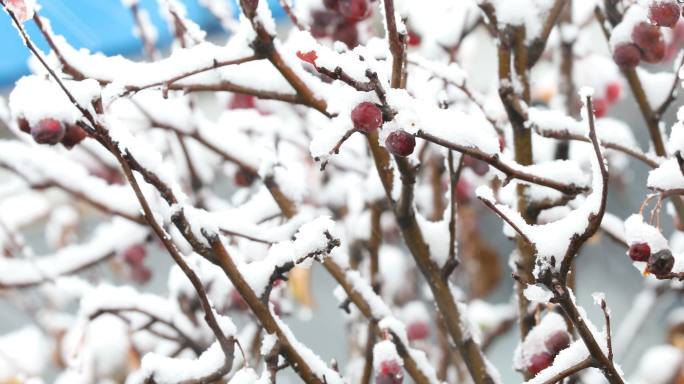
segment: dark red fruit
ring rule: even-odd
[[[31,127],[31,134],[36,142],[40,144],[46,144],[53,145],[59,143],[65,135],[65,129],[62,123],[54,119],[47,118],[39,121],[35,126]]]
[[[460,204],[464,204],[469,202],[471,195],[472,189],[470,185],[464,178],[460,178],[457,183],[455,190],[457,202]]]
[[[642,59],[650,63],[656,63],[660,61],[665,57],[666,51],[666,45],[660,28],[647,22],[641,22],[635,26],[632,32],[632,40],[641,51],[642,55]]]
[[[407,40],[407,44],[410,46],[419,46],[422,40],[420,35],[410,30],[408,32]]]
[[[23,132],[28,133],[30,133],[30,125],[27,119],[21,117],[17,119],[17,125],[19,129]]]
[[[339,11],[347,20],[356,22],[363,20],[367,18],[371,15],[371,5],[369,0],[339,0],[338,9]]]
[[[622,88],[620,83],[618,82],[611,82],[606,88],[606,96],[607,100],[610,104],[614,104],[615,103],[619,100],[621,93]]]
[[[255,97],[251,95],[236,93],[231,100],[229,104],[229,109],[250,109],[255,108],[256,104],[255,103]]]
[[[121,174],[116,170],[112,168],[104,167],[100,167],[102,168],[97,168],[91,171],[91,174],[104,180],[110,185],[117,184],[123,184],[123,178]]]
[[[355,129],[368,133],[375,131],[382,125],[383,118],[382,117],[382,111],[375,104],[368,102],[363,102],[354,107],[351,113],[351,118]]]
[[[248,309],[248,305],[244,299],[236,289],[232,289],[230,293],[230,307],[237,310],[244,311]]]
[[[137,265],[131,269],[131,277],[136,283],[141,284],[145,284],[151,279],[152,275],[152,271],[147,267],[143,265]]]
[[[528,371],[531,375],[535,375],[543,370],[547,368],[552,364],[553,360],[553,356],[547,352],[543,352],[533,355],[530,359],[530,365],[527,367]]]
[[[136,244],[127,248],[122,255],[123,260],[127,263],[131,265],[139,265],[143,262],[147,255],[146,248],[140,244]]]
[[[308,63],[314,66],[315,67],[316,66],[315,61],[317,59],[317,55],[315,51],[301,52],[303,51],[297,51],[296,55],[299,59]]]
[[[359,45],[359,39],[357,25],[354,23],[345,23],[347,22],[338,24],[334,31],[332,35],[333,40],[340,41],[344,43],[351,49],[352,49]]]
[[[652,273],[657,276],[662,276],[667,274],[671,272],[674,265],[674,259],[672,254],[669,250],[665,249],[652,254],[648,260],[648,271]]]
[[[671,28],[675,26],[679,19],[682,11],[676,0],[652,0],[649,6],[649,19],[656,25],[662,27],[669,27]]]
[[[392,360],[390,361],[384,361],[380,363],[379,370],[376,376],[376,384],[401,384],[403,380],[403,373],[402,368],[397,361]]]
[[[607,114],[608,108],[608,104],[606,100],[602,98],[594,98],[593,103],[594,113],[597,118],[603,117]]]
[[[406,156],[410,155],[413,151],[416,143],[415,138],[413,135],[407,132],[399,130],[391,133],[387,136],[385,143],[386,148],[394,155],[399,156]]]
[[[338,8],[338,0],[323,0],[323,3],[326,8],[332,10],[337,10]]]
[[[625,69],[635,68],[639,63],[641,59],[641,52],[635,44],[631,43],[621,43],[614,48],[613,55],[613,60],[620,68]]]
[[[87,134],[81,127],[75,124],[70,124],[66,126],[65,134],[61,142],[66,148],[70,149],[72,148],[86,138]]]
[[[341,19],[341,16],[336,12],[325,10],[320,10],[312,12],[311,16],[312,20],[311,27],[310,31],[313,37],[318,38],[327,37],[331,35],[335,30]]]
[[[651,253],[650,246],[646,243],[636,243],[631,245],[628,251],[629,256],[633,261],[644,262],[648,261]]]
[[[410,341],[426,339],[430,335],[430,330],[429,326],[426,322],[422,321],[417,321],[409,324],[407,328],[407,336]]]
[[[234,175],[234,182],[237,186],[244,187],[248,187],[252,185],[256,178],[255,174],[241,167]]]
[[[280,301],[272,300],[270,302],[272,305],[272,313],[276,315],[277,316],[281,316],[282,314],[282,308],[279,302]]]
[[[564,331],[557,331],[552,334],[546,339],[544,343],[549,353],[553,356],[557,355],[560,351],[566,348],[570,345],[570,337],[568,333]]]
[[[485,175],[489,170],[489,165],[483,161],[469,156],[465,156],[463,163],[464,166],[471,168],[473,172],[480,176]]]

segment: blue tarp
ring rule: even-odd
[[[56,33],[64,36],[73,46],[111,54],[134,55],[143,52],[140,40],[133,36],[133,21],[130,11],[122,5],[120,0],[44,0],[39,2],[42,8],[40,14],[50,20]],[[0,13],[0,87],[9,87],[21,76],[29,73],[27,62],[29,54],[8,16],[4,12]],[[209,12],[198,4],[196,0],[181,0],[187,7],[189,16],[207,31],[220,31],[219,23]],[[156,0],[139,0],[141,8],[147,10],[153,23],[159,31],[158,47],[167,46],[171,40],[171,34],[159,13]],[[26,27],[33,41],[42,49],[47,50],[47,46],[33,22],[26,22]],[[282,10],[277,4],[278,0],[269,0],[275,16],[282,17]]]

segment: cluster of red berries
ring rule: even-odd
[[[28,120],[24,118],[19,118],[17,122],[19,129],[27,134],[31,134],[35,142],[42,144],[54,145],[61,142],[66,148],[70,149],[74,146],[82,141],[88,135],[81,127],[76,124],[65,124],[55,119],[47,118],[41,120],[36,124],[30,124]]]
[[[334,40],[343,42],[350,48],[354,48],[359,44],[359,40],[357,24],[362,21],[368,18],[372,15],[372,7],[371,0],[323,0],[325,10],[318,10],[313,12],[312,17],[311,34],[317,38],[329,37]]]
[[[383,124],[383,117],[381,109],[371,102],[363,102],[354,107],[351,113],[351,118],[355,129],[362,132],[369,133],[376,131]],[[416,143],[415,138],[412,134],[402,130],[392,131],[386,138],[385,143],[386,149],[394,155],[404,157],[409,155],[413,152]]]
[[[121,255],[123,260],[129,268],[131,279],[137,283],[142,284],[146,283],[152,278],[152,271],[143,263],[147,256],[147,251],[143,244],[136,244],[125,249]]]
[[[674,265],[674,258],[672,254],[669,250],[665,249],[652,253],[649,244],[645,243],[632,243],[628,251],[628,254],[631,259],[636,262],[647,262],[647,271],[654,274],[657,276],[665,275],[671,272]]]
[[[535,354],[530,357],[527,369],[531,375],[535,375],[541,371],[549,367],[553,362],[558,353],[570,345],[570,335],[565,331],[556,331],[546,338],[544,342],[545,349],[546,350]]]
[[[667,47],[662,33],[660,27],[674,28],[680,18],[682,13],[679,3],[675,0],[652,0],[649,7],[649,18],[650,22],[644,21],[637,24],[633,27],[631,35],[631,42],[624,42],[615,46],[613,52],[613,60],[622,68],[633,68],[637,66],[641,60],[651,63],[657,63],[661,61],[666,57],[667,51]]]
[[[401,384],[403,380],[403,371],[401,365],[395,360],[387,360],[381,362],[379,366],[378,371],[376,375],[376,384]]]

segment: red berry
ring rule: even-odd
[[[335,29],[332,36],[333,40],[340,41],[344,43],[351,49],[352,49],[359,45],[359,41],[357,25],[354,23],[339,23]]]
[[[269,302],[273,305],[272,309],[272,313],[276,315],[277,316],[281,316],[283,312],[282,313],[282,308],[279,302],[280,301],[272,300]]]
[[[151,279],[152,275],[152,271],[147,267],[143,265],[137,265],[131,269],[131,277],[136,283],[141,284],[145,284]]]
[[[326,10],[313,11],[311,15],[312,21],[310,30],[313,37],[318,38],[326,37],[331,35],[335,30],[340,21],[341,17],[338,13]]]
[[[243,187],[248,187],[252,185],[256,178],[255,174],[241,167],[234,175],[234,182],[236,186]]]
[[[239,292],[235,289],[233,289],[232,291],[231,289],[229,300],[230,298],[230,304],[231,308],[238,310],[243,311],[247,310],[249,308],[247,303],[246,302]]]
[[[407,132],[399,130],[391,133],[387,136],[385,143],[386,148],[394,155],[399,156],[406,156],[410,155],[413,151],[416,143],[415,138],[413,135]]]
[[[104,180],[110,185],[115,184],[123,184],[123,178],[121,174],[116,170],[112,168],[104,167],[100,167],[91,171],[91,174]]]
[[[666,53],[666,45],[662,34],[660,28],[647,22],[641,22],[635,26],[632,32],[632,41],[638,46],[642,53],[642,58],[649,63],[656,63],[662,60]]]
[[[621,84],[618,82],[612,82],[607,86],[605,94],[606,94],[607,101],[611,104],[612,104],[616,103],[619,99],[621,94]]]
[[[19,129],[23,132],[28,133],[30,133],[30,125],[27,119],[21,117],[17,119],[17,125]]]
[[[40,144],[45,144],[54,145],[61,141],[65,134],[65,129],[62,123],[54,119],[48,118],[39,121],[37,125],[31,127],[31,134],[36,142]]]
[[[326,8],[332,10],[337,10],[338,8],[338,0],[323,0],[323,3]]]
[[[351,113],[351,118],[355,129],[368,133],[372,132],[379,128],[382,124],[383,119],[382,116],[382,111],[375,104],[368,102],[363,102],[354,107]]]
[[[430,333],[430,329],[427,323],[423,321],[417,321],[409,324],[407,328],[407,336],[410,341],[426,339]]]
[[[544,352],[533,355],[530,359],[530,365],[527,367],[528,371],[531,375],[535,375],[548,367],[552,364],[553,360],[553,356],[547,352]]]
[[[608,104],[606,100],[602,98],[595,98],[593,101],[594,113],[597,118],[604,117],[607,113],[608,108]]]
[[[66,126],[65,134],[61,142],[66,148],[70,149],[87,137],[87,133],[81,127],[76,124],[70,124]]]
[[[256,104],[255,103],[255,97],[251,95],[236,93],[231,100],[229,104],[229,109],[250,109],[255,108]]]
[[[463,165],[472,169],[477,175],[482,176],[486,174],[489,170],[489,165],[485,162],[481,160],[466,155],[464,159]]]
[[[648,262],[648,271],[658,276],[662,276],[670,273],[674,265],[674,258],[671,252],[667,248],[650,255]]]
[[[408,32],[407,40],[407,44],[410,46],[419,46],[421,42],[421,36],[414,32],[410,30]]]
[[[470,185],[464,178],[460,178],[457,183],[455,190],[457,202],[460,204],[465,204],[470,200],[472,189]]]
[[[359,21],[363,20],[367,18],[371,15],[371,5],[369,0],[339,0],[338,9],[341,14],[349,21]]]
[[[147,255],[146,248],[141,244],[137,244],[127,248],[122,255],[123,260],[127,263],[131,265],[139,265],[143,262]]]
[[[397,361],[393,360],[388,361],[384,361],[380,363],[379,371],[376,376],[376,384],[401,384],[403,380],[403,373],[402,368]]]
[[[651,253],[650,246],[646,243],[636,243],[631,245],[628,251],[629,257],[634,261],[644,262],[648,261]]]
[[[641,59],[641,52],[635,44],[631,43],[621,43],[614,48],[613,55],[613,59],[618,66],[623,69],[628,69],[636,67],[639,63]]]
[[[649,19],[656,25],[662,27],[674,27],[679,19],[682,11],[676,0],[652,0],[649,6]]]
[[[545,340],[544,344],[550,354],[554,356],[558,354],[562,350],[566,348],[570,345],[570,337],[568,333],[564,331],[556,331],[549,337]]]
[[[301,52],[303,51],[297,51],[296,55],[299,59],[308,63],[314,66],[315,67],[316,66],[315,61],[317,59],[317,55],[315,51]]]

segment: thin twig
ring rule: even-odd
[[[386,21],[389,46],[392,57],[392,65],[391,88],[404,88],[405,54],[406,39],[406,34],[398,32],[396,16],[394,5],[394,0],[383,0]]]
[[[475,147],[467,146],[451,142],[423,131],[419,130],[415,136],[436,144],[462,153],[485,162],[504,173],[508,179],[516,179],[538,185],[547,187],[572,195],[576,195],[582,192],[588,191],[588,187],[565,183],[544,177],[532,174],[520,169],[522,167],[509,164],[500,158],[499,154],[489,154],[482,151]]]
[[[645,153],[637,149],[609,141],[600,140],[601,146],[607,149],[611,149],[625,154],[633,158],[642,162],[652,168],[656,168],[660,165],[658,161],[655,160]],[[537,126],[534,126],[535,132],[544,137],[562,140],[570,140],[588,142],[592,141],[588,137],[554,130],[544,130]]]
[[[288,16],[293,25],[297,27],[301,31],[305,31],[307,30],[306,26],[302,23],[294,12],[292,5],[290,0],[278,0],[281,6],[284,11]]]
[[[543,384],[554,384],[562,382],[562,380],[579,372],[585,369],[592,367],[592,362],[591,358],[587,358],[579,363],[563,370],[544,382]]]
[[[601,298],[600,306],[604,316],[606,329],[606,334],[608,353],[608,359],[613,360],[613,351],[612,342],[611,327],[610,314],[610,310],[607,305],[605,298]]]

